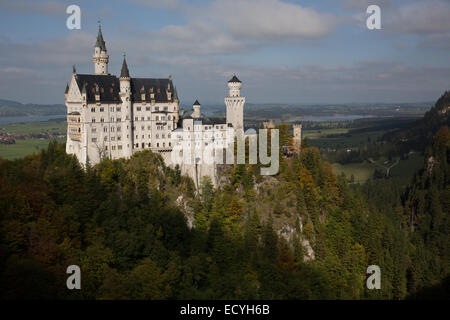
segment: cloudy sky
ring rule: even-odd
[[[243,82],[243,93],[251,103],[290,103],[307,104],[361,102],[407,102],[436,100],[444,91],[450,89],[450,0],[304,0],[191,0],[108,0],[102,1],[0,0],[0,98],[35,103],[63,103],[65,83],[70,79],[73,63],[79,73],[93,73],[92,54],[97,32],[97,20],[101,20],[103,33],[110,58],[109,71],[119,75],[123,51],[126,53],[131,75],[135,77],[166,77],[172,75],[183,103],[189,104],[197,98],[204,103],[223,103],[227,82],[234,72]],[[381,6],[382,30],[370,30],[366,28],[367,8],[370,3]],[[81,30],[67,30],[66,25],[66,9],[71,3],[81,7]]]

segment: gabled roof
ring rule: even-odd
[[[87,102],[96,102],[95,98],[96,86],[98,86],[100,93],[100,102],[106,102],[119,103],[121,99],[119,94],[120,90],[120,79],[113,75],[99,75],[77,74],[76,79],[79,89],[86,85]],[[174,87],[172,81],[168,79],[131,78],[131,100],[135,102],[142,102],[141,90],[144,86],[145,92],[145,101],[150,102],[151,98],[150,94],[152,89],[153,90],[155,102],[169,102],[166,91],[170,82],[170,91],[174,96]]]
[[[198,100],[196,100],[193,105],[199,105],[200,107],[200,102],[199,104]]]
[[[119,80],[116,76],[110,75],[97,75],[77,74],[76,80],[79,88],[83,88],[85,86],[87,98],[86,97],[87,102],[95,102],[95,93],[98,87],[101,102],[110,102],[117,103],[121,101],[119,94],[120,88],[120,84]]]
[[[171,80],[167,79],[157,78],[131,78],[132,101],[138,102],[142,102],[141,89],[143,86],[145,89],[145,101],[150,101],[151,99],[150,93],[154,93],[154,98],[156,102],[168,102],[167,91],[171,92],[172,96],[172,102],[174,99],[174,87]],[[169,88],[170,83],[170,90]]]

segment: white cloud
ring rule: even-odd
[[[131,0],[131,4],[132,3],[143,6],[150,7],[161,8],[168,9],[172,10],[181,8],[183,4],[184,3],[180,0]]]
[[[52,15],[50,16],[65,15],[66,6],[60,2],[54,1],[42,1],[36,0],[32,1],[20,0],[16,0],[12,1],[8,0],[0,0],[0,9],[11,11],[25,13],[33,14]]]
[[[278,0],[216,0],[205,7],[197,7],[189,4],[176,1],[177,5],[182,5],[187,22],[185,25],[168,25],[157,31],[136,32],[137,36],[151,39],[151,43],[144,43],[140,41],[130,40],[140,48],[147,47],[146,52],[162,53],[170,55],[183,54],[209,55],[214,54],[227,54],[244,52],[256,49],[263,46],[284,41],[295,42],[321,38],[332,33],[337,20],[333,15],[320,13],[310,8],[305,8],[295,4],[288,3]],[[132,0],[140,4],[157,5],[155,1]]]
[[[278,0],[247,0],[235,1],[219,0],[214,2],[209,10],[209,15],[212,19],[221,23],[236,36],[255,39],[266,39],[279,40],[284,38],[295,39],[305,39],[321,37],[325,36],[331,33],[336,22],[336,18],[330,14],[319,13],[313,9],[309,8],[305,8],[295,4],[283,2]]]
[[[407,5],[399,8],[394,13],[389,15],[387,21],[386,28],[398,33],[407,33],[421,35],[429,35],[439,33],[446,33],[450,32],[450,1],[434,0],[427,0]]]

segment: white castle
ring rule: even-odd
[[[100,27],[94,49],[93,60],[95,69],[94,74],[77,74],[74,66],[72,77],[65,90],[65,102],[67,109],[67,133],[66,153],[75,155],[82,165],[99,163],[103,158],[115,159],[132,157],[133,153],[148,149],[161,154],[166,164],[173,167],[173,152],[180,153],[181,157],[186,157],[181,146],[200,147],[212,146],[211,155],[216,158],[219,150],[224,154],[230,143],[227,137],[231,131],[243,132],[243,112],[245,97],[240,96],[241,82],[235,75],[228,83],[229,96],[225,97],[226,111],[226,119],[220,120],[207,118],[201,112],[201,105],[197,100],[193,105],[193,109],[186,112],[179,110],[179,98],[171,76],[163,79],[151,78],[132,78],[124,55],[120,78],[108,73],[109,57]],[[215,184],[217,180],[217,167],[215,163],[203,163],[199,164],[195,155],[190,153],[191,159],[180,164],[181,171],[194,179],[194,183],[198,186],[201,177],[209,175]]]

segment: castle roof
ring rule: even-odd
[[[174,87],[173,94],[173,100],[178,100],[178,96],[176,87]],[[171,82],[171,79],[170,80]]]
[[[196,100],[193,105],[199,105],[200,107],[200,102],[199,104],[198,100]]]
[[[150,93],[154,93],[154,98],[156,102],[168,102],[167,89],[174,97],[174,87],[171,80],[167,79],[159,78],[131,78],[132,101],[140,102],[142,97],[140,92],[140,88],[145,87],[146,93],[145,98],[147,102],[151,100]],[[168,88],[170,83],[170,89]],[[173,99],[169,101],[173,101]]]
[[[237,82],[241,83],[241,81],[235,76],[237,75],[233,75],[233,77],[228,81],[229,83],[232,82]]]
[[[107,52],[105,42],[103,38],[101,30],[101,26],[99,25],[98,35],[97,38],[96,42],[95,47],[100,47],[101,50]]]
[[[120,83],[119,78],[113,75],[103,75],[81,74],[77,74],[76,79],[79,88],[82,89],[85,84],[86,87],[87,103],[96,102],[95,97],[96,85],[98,85],[100,92],[100,102],[119,103],[121,100],[119,93],[120,93]],[[141,88],[144,87],[146,91],[145,100],[146,101],[150,102],[151,98],[150,93],[153,92],[155,102],[159,103],[164,102],[171,102],[173,99],[169,101],[167,95],[167,91],[170,83],[170,87],[169,92],[171,92],[173,98],[175,90],[172,81],[168,79],[142,78],[131,78],[131,100],[134,102],[142,102]]]
[[[125,55],[123,61],[123,62],[121,70],[120,78],[128,78],[130,77],[128,67],[126,62]]]

